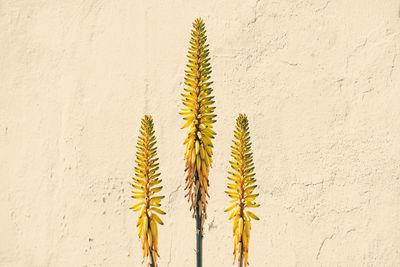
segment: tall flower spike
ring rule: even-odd
[[[212,129],[212,124],[215,123],[213,111],[214,97],[210,95],[212,91],[210,77],[211,69],[209,61],[209,55],[205,26],[203,20],[199,18],[194,21],[188,56],[188,62],[185,79],[185,93],[182,94],[183,107],[180,114],[184,116],[185,123],[182,128],[190,127],[187,137],[184,142],[186,146],[185,156],[186,164],[185,170],[187,174],[186,179],[186,190],[188,190],[186,196],[191,203],[191,207],[194,217],[198,209],[202,227],[206,218],[206,212],[209,181],[208,177],[213,155],[212,151],[213,145],[211,141],[214,137],[215,133]]]
[[[147,266],[157,267],[157,257],[159,257],[158,248],[158,233],[157,224],[164,225],[157,213],[163,215],[166,213],[159,208],[161,205],[160,203],[164,196],[155,195],[162,190],[162,186],[158,186],[161,182],[160,173],[157,172],[159,163],[158,163],[156,143],[156,139],[154,135],[153,120],[151,116],[145,115],[141,122],[140,135],[138,136],[136,157],[135,176],[132,185],[134,187],[132,198],[140,200],[130,208],[134,211],[140,211],[137,226],[140,229],[138,235],[142,243],[143,255],[143,262],[146,257],[149,257]]]
[[[254,194],[253,192],[256,187],[255,182],[254,164],[252,157],[250,137],[248,122],[246,115],[240,113],[236,121],[236,129],[234,132],[233,146],[231,146],[231,155],[233,160],[229,162],[233,171],[228,171],[229,174],[228,191],[225,191],[231,199],[230,202],[234,203],[228,207],[224,212],[230,212],[229,220],[233,219],[234,257],[234,262],[235,262],[237,254],[239,254],[239,267],[247,266],[251,224],[251,219],[260,220],[255,214],[248,210],[250,208],[260,207],[254,201],[259,194]]]

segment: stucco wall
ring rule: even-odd
[[[205,20],[211,52],[217,117],[214,164],[210,177],[211,181],[208,219],[205,227],[204,266],[232,266],[231,224],[223,211],[229,202],[224,192],[234,120],[240,111],[249,116],[261,205],[257,213],[262,220],[253,224],[249,259],[252,266],[400,266],[400,2],[396,0],[176,1],[89,0],[37,1],[1,0],[0,7],[0,266],[140,266],[140,247],[135,226],[137,215],[128,209],[132,204],[129,185],[133,170],[136,140],[140,119],[146,113],[154,116],[164,190],[165,226],[160,228],[160,266],[194,266],[194,224],[184,196],[183,143],[185,132],[181,128],[183,121],[179,113],[191,23],[199,15]]]

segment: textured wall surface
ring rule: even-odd
[[[164,188],[165,225],[160,228],[160,266],[194,266],[195,226],[184,197],[183,142],[185,135],[179,110],[191,23],[199,15],[205,20],[211,52],[217,115],[214,165],[210,175],[211,183],[207,222],[205,226],[204,255],[205,267],[232,265],[231,223],[223,211],[229,203],[224,192],[234,121],[240,111],[249,116],[261,205],[257,213],[262,219],[253,225],[249,259],[252,266],[400,266],[400,2],[396,0],[336,0],[202,1],[62,0],[0,0],[0,202],[0,266],[142,266],[136,225],[137,215],[128,209],[134,202],[130,197],[130,179],[133,173],[136,140],[141,116],[148,113],[154,116]]]

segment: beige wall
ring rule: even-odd
[[[178,114],[191,23],[198,15],[205,19],[210,43],[218,120],[216,124],[215,159],[211,175],[211,196],[205,228],[204,253],[205,266],[231,266],[232,258],[231,224],[222,210],[229,204],[224,193],[234,119],[240,111],[249,116],[260,196],[259,221],[253,224],[250,257],[251,266],[400,266],[400,2],[396,0],[174,1],[91,0],[35,1],[1,0],[0,7],[0,266],[140,266],[140,245],[137,238],[136,217],[128,208],[132,203],[129,184],[133,171],[136,138],[141,117],[146,113],[154,116],[164,188],[165,226],[160,228],[160,266],[194,266],[194,224],[184,194],[182,118]]]

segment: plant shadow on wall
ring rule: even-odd
[[[193,23],[188,54],[188,63],[184,79],[185,89],[181,95],[183,106],[180,113],[185,121],[182,129],[188,128],[187,136],[183,143],[186,147],[184,156],[186,179],[185,196],[190,204],[196,224],[196,267],[202,267],[203,229],[204,223],[207,218],[207,213],[209,178],[210,169],[212,165],[213,147],[212,141],[216,134],[213,130],[213,125],[216,121],[215,109],[210,78],[211,71],[209,51],[204,21],[199,17]],[[156,267],[159,255],[158,248],[158,224],[164,224],[159,216],[166,213],[159,208],[164,196],[155,195],[162,190],[160,175],[158,171],[158,162],[153,120],[151,116],[147,115],[142,119],[137,145],[135,175],[133,179],[133,198],[139,201],[130,208],[139,213],[138,222],[139,236],[143,252],[143,261],[148,257],[147,266]],[[234,263],[238,256],[238,267],[248,266],[248,257],[251,223],[251,219],[259,220],[257,216],[247,209],[258,207],[254,200],[259,195],[252,192],[256,189],[255,180],[254,165],[252,157],[249,128],[247,116],[240,114],[236,121],[236,127],[231,154],[232,158],[230,164],[232,169],[229,173],[228,191],[226,191],[232,203],[225,211],[232,211],[228,219],[233,219]]]

